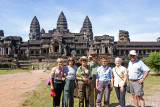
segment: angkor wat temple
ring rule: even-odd
[[[0,59],[7,58],[15,58],[17,59],[18,57],[22,59],[25,58],[29,59],[30,58],[39,58],[44,59],[49,57],[51,58],[55,58],[63,56],[80,56],[87,55],[91,51],[95,51],[100,55],[107,55],[114,58],[114,57],[119,56],[123,58],[127,57],[130,50],[135,49],[139,55],[139,57],[144,57],[148,55],[147,53],[149,53],[155,51],[160,52],[160,38],[156,39],[158,40],[154,42],[131,42],[129,36],[129,32],[124,30],[120,30],[119,33],[118,37],[119,37],[118,41],[114,41],[114,36],[104,35],[99,35],[93,36],[92,25],[92,24],[88,16],[85,17],[82,27],[79,33],[74,33],[70,32],[68,28],[68,24],[65,16],[63,12],[61,12],[58,18],[57,25],[56,29],[50,30],[46,34],[45,30],[40,28],[40,24],[36,16],[33,19],[30,26],[29,40],[24,42],[20,36],[4,36],[4,34],[3,30],[0,30]]]

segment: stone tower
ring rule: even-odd
[[[43,33],[44,35],[45,31],[42,27],[41,32],[42,35]]]
[[[84,21],[83,24],[82,29],[81,27],[80,33],[85,35],[85,36],[89,37],[89,40],[93,40],[93,34],[92,29],[92,25],[88,16],[86,16]]]
[[[35,15],[31,23],[30,28],[29,39],[32,40],[40,40],[40,25],[38,20],[36,16]]]
[[[0,37],[4,37],[4,33],[3,30],[0,30]]]
[[[68,27],[66,18],[63,12],[61,12],[59,18],[58,16],[57,26],[57,30],[61,33],[68,33],[69,31],[67,25]]]
[[[121,42],[130,42],[129,33],[128,31],[123,30],[119,30],[119,37],[118,41]]]

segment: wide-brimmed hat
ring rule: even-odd
[[[82,56],[79,60],[80,63],[82,63],[82,60],[86,60],[88,63],[88,58],[86,56]]]
[[[135,50],[131,50],[129,54],[129,56],[132,55],[138,56],[138,55]]]
[[[94,55],[98,56],[97,52],[93,51],[89,54],[92,55]]]

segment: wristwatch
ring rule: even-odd
[[[141,78],[145,80],[145,78],[143,77]]]

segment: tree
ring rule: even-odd
[[[160,53],[158,52],[151,52],[149,55],[149,57],[143,58],[143,59],[147,66],[148,66],[154,70],[155,71],[159,73],[160,71]]]

